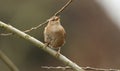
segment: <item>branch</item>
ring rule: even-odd
[[[92,71],[90,70],[95,71],[120,71],[119,69],[107,69],[99,68],[87,67],[80,67],[85,70],[89,70]],[[55,67],[51,66],[42,66],[42,68],[47,69],[63,69],[61,70],[71,69],[71,67],[67,66],[64,67],[60,66]]]
[[[0,58],[11,70],[12,71],[19,71],[19,70],[9,58],[0,50]]]
[[[119,69],[107,69],[99,68],[87,67],[81,67],[85,70],[89,70],[100,71],[120,71]]]
[[[73,0],[69,0],[61,9],[57,11],[54,15],[55,16],[59,15],[60,13],[68,7]]]
[[[73,70],[78,71],[85,71],[75,63],[70,60],[61,54],[57,56],[56,57],[57,52],[48,47],[44,46],[46,45],[44,44],[38,40],[33,37],[29,36],[31,35],[26,34],[23,32],[15,28],[10,25],[8,25],[2,22],[0,22],[0,26],[1,28],[5,28],[5,29],[10,31],[15,34],[21,37],[35,45],[43,50],[47,52],[54,57],[61,61],[66,65],[71,67]]]
[[[24,32],[26,33],[36,29],[42,26],[48,22],[48,20],[46,20],[46,21],[42,23],[37,26],[31,28],[27,30],[23,31]]]

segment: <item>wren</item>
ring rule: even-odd
[[[65,41],[66,34],[65,30],[62,26],[60,22],[60,18],[58,16],[54,16],[48,20],[48,23],[44,30],[44,40],[47,46],[48,46],[54,49],[57,49],[57,53],[60,53],[61,47],[64,45]]]

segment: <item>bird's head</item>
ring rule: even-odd
[[[50,24],[60,24],[60,16],[54,16],[48,20]]]

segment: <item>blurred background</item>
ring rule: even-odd
[[[98,67],[103,68],[120,68],[120,38],[120,0],[73,0],[72,4],[63,11],[61,15],[61,23],[64,27],[65,28],[67,33],[66,44],[62,47],[61,52],[64,55],[79,65],[82,66]],[[58,10],[69,0],[0,0],[0,21],[2,21],[15,27],[21,30],[29,29],[30,28],[34,26],[36,26],[48,19]],[[15,35],[11,35],[13,36],[0,36],[0,50],[2,50],[13,62],[20,70],[21,71],[62,71],[60,70],[52,70],[42,69],[41,66],[65,66],[63,63],[57,60],[45,52],[35,46],[27,41]],[[36,30],[29,32],[28,34],[34,37],[43,42],[43,33],[44,27],[47,25],[45,25],[40,28]],[[10,70],[2,60],[0,60],[0,71],[10,71]],[[0,29],[0,33],[4,33],[8,31],[3,30],[5,29]]]

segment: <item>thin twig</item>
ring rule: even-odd
[[[63,7],[54,14],[54,16],[57,16],[58,15],[69,6],[72,1],[73,0],[69,0]]]
[[[64,55],[60,54],[56,56],[57,52],[54,50],[50,48],[45,46],[45,44],[44,44],[38,40],[31,36],[17,29],[10,25],[4,23],[0,21],[0,27],[2,27],[7,30],[8,30],[13,33],[21,37],[22,38],[23,38],[28,41],[40,48],[48,53],[57,59],[61,61],[66,65],[71,67],[74,71],[84,71],[82,68],[75,63],[70,60],[66,57]]]
[[[51,66],[41,66],[41,68],[46,69],[60,69],[64,70],[71,69],[71,67],[67,66],[64,67],[60,66],[55,67]]]
[[[48,22],[49,20],[50,19],[54,16],[57,16],[59,13],[59,16],[61,12],[67,8],[65,7],[68,7],[72,1],[73,0],[70,0],[60,9],[50,18],[45,21],[37,26],[31,28],[24,31],[22,31],[26,33],[31,31],[34,30],[35,30],[39,28]],[[8,36],[13,34],[11,33],[1,33],[0,35],[3,36]]]
[[[3,53],[0,49],[0,58],[11,70],[12,71],[19,71],[19,69],[15,66],[17,65],[13,65],[15,64]]]
[[[87,67],[81,67],[85,70],[89,70],[100,71],[120,71],[119,69],[111,69],[113,68],[107,69],[99,68]]]
[[[120,71],[119,69],[106,69],[100,68],[88,67],[80,67],[85,70],[100,71]],[[55,67],[51,66],[43,66],[40,68],[49,69],[62,69],[63,70],[72,69],[72,68],[68,66],[62,67],[64,66],[59,66]]]
[[[1,33],[0,35],[3,36],[8,36],[14,34],[12,33]]]
[[[37,29],[42,26],[48,22],[48,20],[46,20],[46,21],[42,23],[37,26],[31,28],[27,30],[23,31],[24,32],[26,33],[31,31]]]

